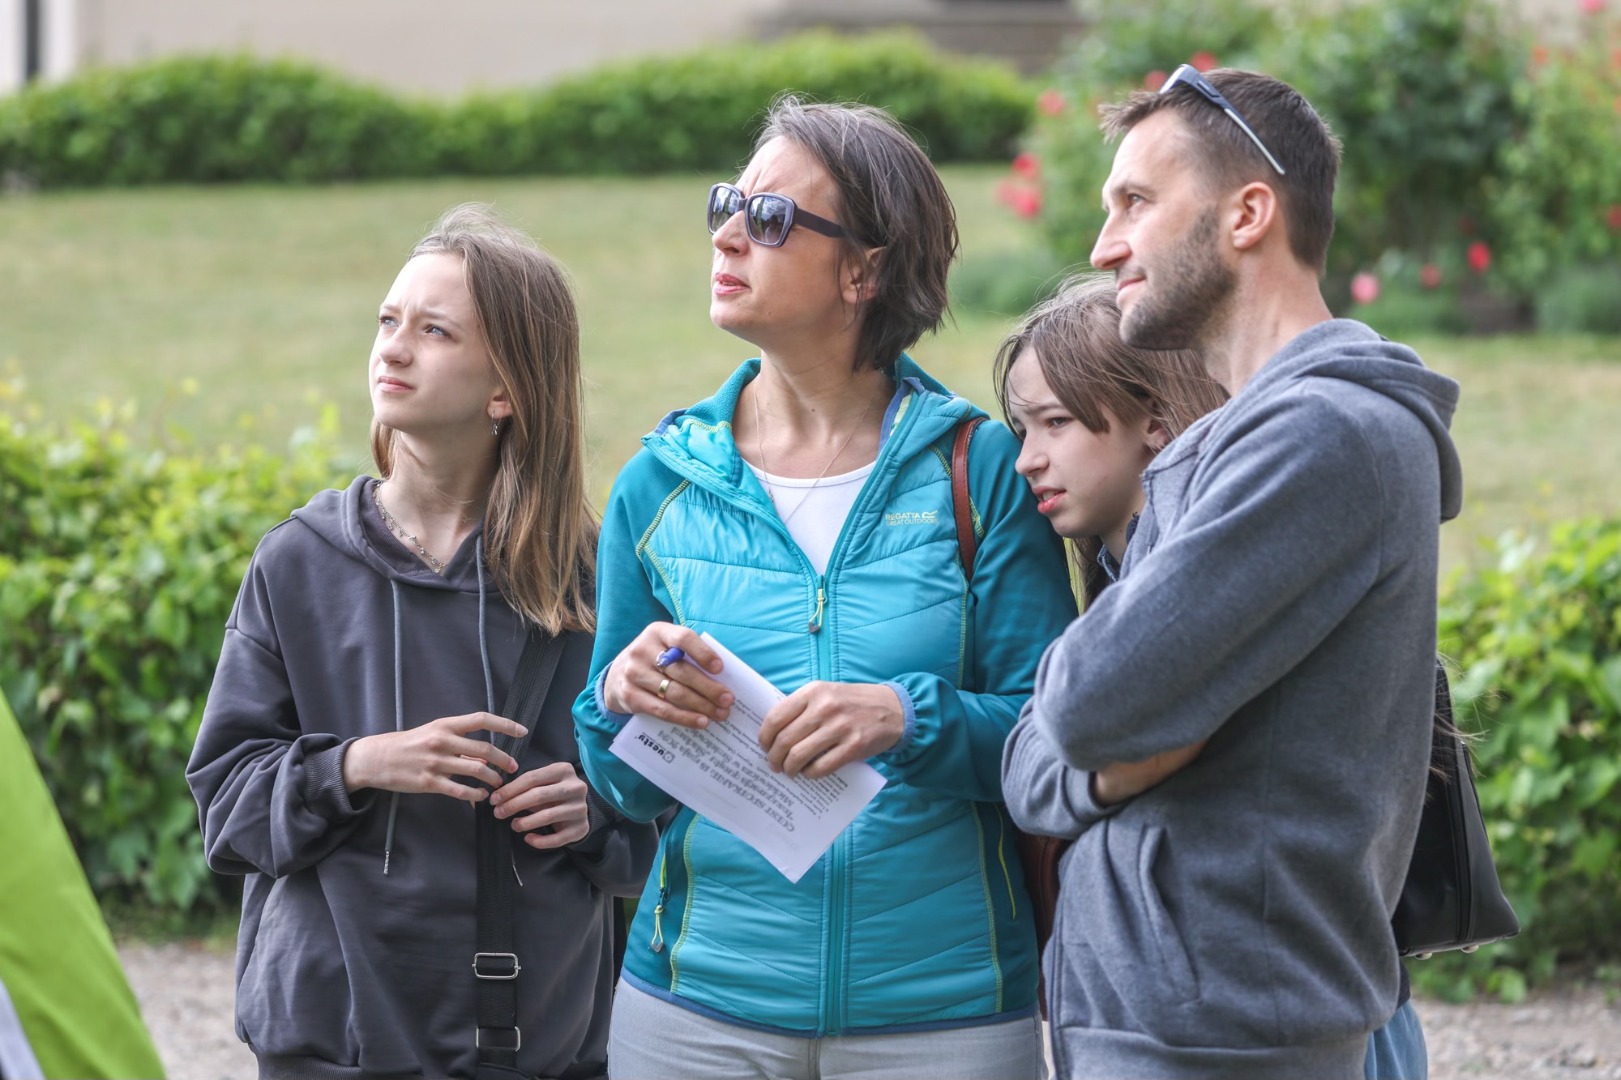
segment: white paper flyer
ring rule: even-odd
[[[773,772],[758,738],[765,714],[786,696],[707,633],[701,636],[722,657],[723,671],[715,678],[733,692],[735,699],[728,719],[700,729],[682,727],[645,714],[636,714],[611,744],[613,753],[671,796],[752,846],[791,881],[797,882],[885,784],[884,776],[864,762],[851,762],[826,777],[815,780]]]

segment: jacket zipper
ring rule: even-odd
[[[820,1028],[834,1035],[845,1028],[844,1017],[847,1002],[844,987],[848,904],[845,894],[849,860],[848,841],[842,832],[830,849],[827,884],[829,934]],[[849,523],[872,497],[870,475],[839,533],[828,559],[829,574],[817,576],[811,563],[797,544],[780,516],[761,507],[757,501],[741,497],[732,489],[718,490],[701,485],[727,501],[764,519],[790,543],[815,587],[814,608],[806,629],[817,638],[816,662],[809,681],[825,678],[831,671],[831,644],[829,636],[819,634],[827,620],[828,594],[849,533]],[[683,914],[681,935],[670,951],[671,991],[675,992],[679,979],[676,964],[692,909],[695,884],[691,871],[690,849],[692,828],[690,823],[682,846],[688,874],[686,907]],[[873,470],[877,472],[892,444],[897,444],[919,415],[916,409],[907,407],[883,443]],[[687,479],[692,477],[656,447],[653,453]],[[654,912],[662,915],[662,903]]]

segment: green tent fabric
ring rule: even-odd
[[[117,956],[112,939],[55,806],[12,711],[0,695],[0,909],[0,1069],[8,1080],[35,1074],[50,1078],[161,1078],[162,1067]]]

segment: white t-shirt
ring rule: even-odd
[[[854,471],[817,480],[774,476],[750,465],[751,470],[769,495],[794,540],[810,561],[819,575],[824,574],[834,546],[865,480],[875,466],[874,461]]]

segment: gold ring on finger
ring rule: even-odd
[[[666,677],[661,680],[657,689],[657,693],[661,700],[667,700],[667,692],[671,682],[670,678]]]

